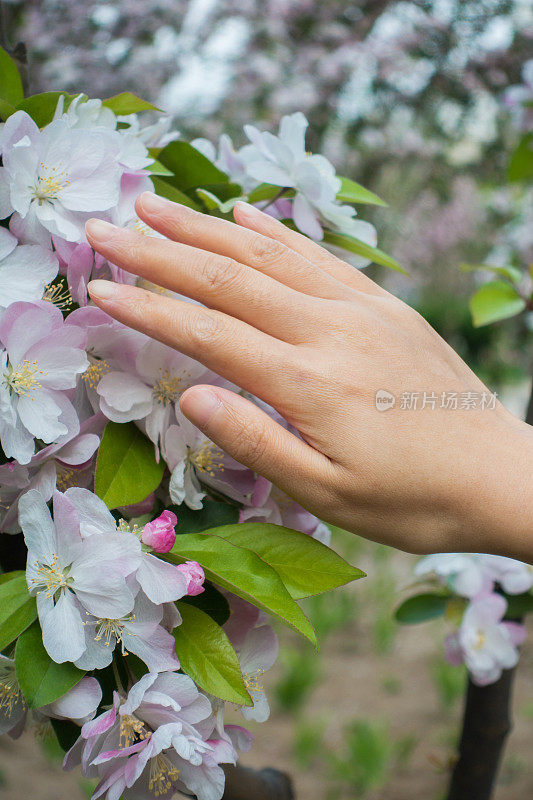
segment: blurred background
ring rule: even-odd
[[[409,278],[372,266],[368,274],[417,308],[516,413],[524,414],[532,366],[533,324],[528,314],[483,329],[472,327],[468,301],[478,279],[460,269],[461,262],[526,265],[533,262],[533,191],[507,181],[509,152],[532,122],[533,111],[517,101],[533,97],[533,68],[523,68],[533,56],[533,5],[530,0],[421,0],[397,3],[389,0],[125,0],[111,3],[86,0],[4,0],[4,22],[10,42],[24,41],[28,49],[31,92],[65,89],[103,98],[129,89],[171,113],[184,138],[230,133],[236,145],[244,144],[242,125],[249,121],[274,131],[282,115],[301,109],[310,121],[308,149],[324,154],[344,174],[379,194],[389,205],[363,214],[378,228],[379,246],[399,259]],[[443,661],[444,621],[399,629],[392,613],[410,585],[415,558],[336,532],[333,544],[369,576],[346,590],[306,602],[322,645],[319,657],[290,635],[282,634],[282,657],[268,678],[273,710],[269,723],[253,726],[257,744],[242,762],[255,766],[274,766],[292,773],[299,799],[360,798],[395,800],[437,800],[443,796],[458,734],[465,673]],[[53,744],[26,737],[19,743],[0,741],[0,796],[13,800],[39,793],[41,800],[88,797],[80,778],[58,772]],[[515,722],[495,796],[496,800],[525,800],[533,796],[530,741],[533,718],[532,638],[521,655],[516,687]]]

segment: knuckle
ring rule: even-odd
[[[311,351],[307,357],[302,348],[298,364],[292,364],[284,373],[291,377],[292,394],[299,404],[302,391],[308,397],[318,398],[325,403],[335,385],[336,362],[331,358],[331,354],[327,353],[323,355],[315,351]]]
[[[113,256],[112,260],[121,265],[127,265],[134,273],[140,265],[144,262],[146,254],[146,246],[145,237],[135,233],[131,233],[126,238],[122,239],[113,245]]]
[[[152,318],[150,312],[152,304],[152,298],[150,297],[150,293],[143,290],[138,290],[128,303],[128,309],[135,317],[139,317],[144,321],[148,321]]]
[[[159,316],[157,307],[154,305],[152,293],[141,289],[136,289],[131,292],[127,302],[127,312],[133,326],[137,327],[149,336],[157,336],[158,328],[157,320]]]
[[[208,258],[203,265],[201,271],[201,281],[203,286],[208,289],[209,293],[215,296],[227,293],[239,282],[241,270],[237,264],[233,259],[212,258]]]
[[[185,206],[176,204],[169,211],[165,219],[162,220],[167,228],[171,230],[174,235],[187,241],[197,235],[198,231],[198,212]]]
[[[256,236],[251,242],[249,250],[250,258],[253,263],[268,264],[279,261],[287,256],[288,248],[283,244],[277,241],[264,236]]]
[[[200,310],[187,321],[185,334],[188,340],[196,350],[200,351],[206,348],[213,347],[227,332],[227,328],[224,316],[214,311],[204,311]]]
[[[252,467],[260,463],[264,456],[268,446],[268,436],[264,423],[258,420],[243,420],[239,418],[234,418],[235,434],[232,444],[233,453],[236,460]]]

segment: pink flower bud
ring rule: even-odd
[[[203,584],[205,577],[202,567],[196,561],[188,561],[183,564],[177,565],[177,569],[181,571],[185,576],[187,580],[187,594],[190,596],[195,596],[200,594],[205,591]]]
[[[176,537],[174,526],[177,524],[177,516],[172,512],[165,509],[160,516],[145,525],[141,537],[143,544],[147,545],[157,552],[164,553],[170,551],[174,544]]]

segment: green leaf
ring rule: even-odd
[[[6,51],[0,46],[0,98],[12,106],[17,106],[22,100],[24,96],[22,80],[15,62]]]
[[[248,194],[248,203],[256,203],[262,201],[271,200],[282,191],[283,187],[262,183]]]
[[[238,546],[244,547],[255,552],[279,574],[293,599],[299,599],[326,592],[359,578],[364,577],[365,573],[349,564],[333,550],[304,533],[277,525],[265,523],[245,523],[226,526],[207,530],[206,533],[223,538]]]
[[[12,580],[17,577],[26,575],[25,574],[24,570],[17,570],[1,574],[0,575],[0,585]]]
[[[330,231],[324,231],[324,242],[364,257],[377,264],[382,265],[406,275],[408,274],[400,265],[396,260],[379,249],[362,242],[355,238],[345,234],[337,233]]]
[[[213,210],[217,210],[224,214],[226,214],[233,210],[236,203],[246,198],[242,196],[233,197],[226,201],[222,201],[212,193],[205,189],[199,188],[196,189],[196,193],[209,211]]]
[[[519,269],[510,265],[496,266],[485,264],[472,264],[464,263],[459,266],[463,272],[484,271],[488,271],[508,279],[513,283],[517,284],[523,279],[523,272]]]
[[[165,167],[156,159],[154,159],[153,163],[145,168],[145,171],[149,172],[151,175],[164,176],[172,176],[172,172]]]
[[[182,618],[182,624],[175,628],[173,633],[176,644],[176,650],[182,669],[205,691],[226,701],[251,706],[253,702],[246,688],[236,653],[223,629],[209,616],[200,609],[183,602],[178,602],[177,606]]]
[[[0,118],[5,121],[13,114],[15,113],[16,109],[13,105],[4,100],[0,99]]]
[[[413,624],[422,622],[443,616],[446,610],[446,606],[449,600],[449,596],[440,594],[430,593],[424,593],[407,599],[396,609],[395,616],[396,620],[402,624]]]
[[[198,608],[211,617],[217,624],[222,626],[229,619],[230,613],[229,603],[222,593],[215,588],[209,581],[204,582],[204,592],[195,596],[185,595],[180,602],[188,603]]]
[[[37,618],[36,599],[30,596],[28,592],[25,573],[15,575],[12,579],[4,580],[0,585],[0,651],[4,650],[13,641]],[[10,575],[2,576],[4,579]]]
[[[470,308],[473,319],[473,324],[477,327],[515,316],[525,309],[526,303],[514,288],[504,281],[492,281],[483,285],[470,299]]]
[[[59,664],[51,660],[42,643],[42,631],[37,620],[25,631],[21,634],[17,642],[15,654],[15,665],[17,677],[22,693],[27,703],[30,708],[37,708],[50,703],[62,696],[80,681],[85,673],[69,662]]]
[[[178,537],[171,552],[163,555],[165,560],[181,563],[185,560],[195,560],[203,567],[207,578],[215,584],[227,589],[270,614],[276,616],[292,628],[301,633],[316,645],[316,635],[309,621],[301,609],[291,597],[278,573],[254,552],[234,545],[224,539],[203,534],[185,534]]]
[[[239,510],[237,506],[231,505],[225,502],[216,501],[209,499],[205,499],[201,510],[191,510],[183,504],[179,506],[173,506],[167,507],[175,513],[177,517],[177,522],[175,529],[177,534],[202,532],[210,528],[237,523],[239,516]]]
[[[343,202],[352,203],[371,204],[385,207],[389,205],[375,194],[359,184],[348,178],[342,176],[341,181],[342,183],[341,188],[337,194],[336,199]]]
[[[123,92],[102,101],[102,105],[112,110],[118,116],[128,115],[148,110],[157,111],[162,111],[158,107],[147,101],[142,99],[130,92]]]
[[[98,453],[95,480],[95,492],[110,509],[133,504],[140,502],[160,485],[165,466],[164,461],[156,462],[153,445],[132,422],[125,424],[110,422],[106,426]]]
[[[508,604],[505,616],[508,619],[519,619],[527,613],[533,611],[533,595],[530,591],[519,595],[505,595]]]
[[[200,210],[200,206],[186,194],[175,187],[166,180],[156,176],[150,176],[154,185],[155,193],[160,196],[170,200],[173,202],[179,203],[195,210]]]
[[[508,172],[509,181],[518,181],[527,180],[533,178],[533,131],[525,134],[512,154],[509,165]]]
[[[179,141],[174,141],[165,146],[159,154],[159,161],[174,174],[173,185],[185,192],[207,184],[228,182],[228,176],[220,170],[207,158],[187,142]]]
[[[18,104],[17,109],[24,111],[30,115],[40,129],[41,128],[51,122],[57,107],[61,95],[65,96],[64,109],[65,111],[73,98],[65,92],[46,92],[28,97]]]
[[[227,180],[221,183],[214,183],[205,185],[201,187],[222,202],[226,202],[232,199],[239,199],[242,195],[242,188],[237,184]]]

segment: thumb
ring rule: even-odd
[[[265,477],[296,499],[305,504],[306,497],[302,496],[302,491],[311,498],[316,491],[317,482],[325,483],[325,477],[331,469],[331,464],[325,456],[284,428],[249,400],[229,390],[214,386],[196,385],[187,389],[180,398],[180,409],[189,420],[221,448],[236,460]]]

